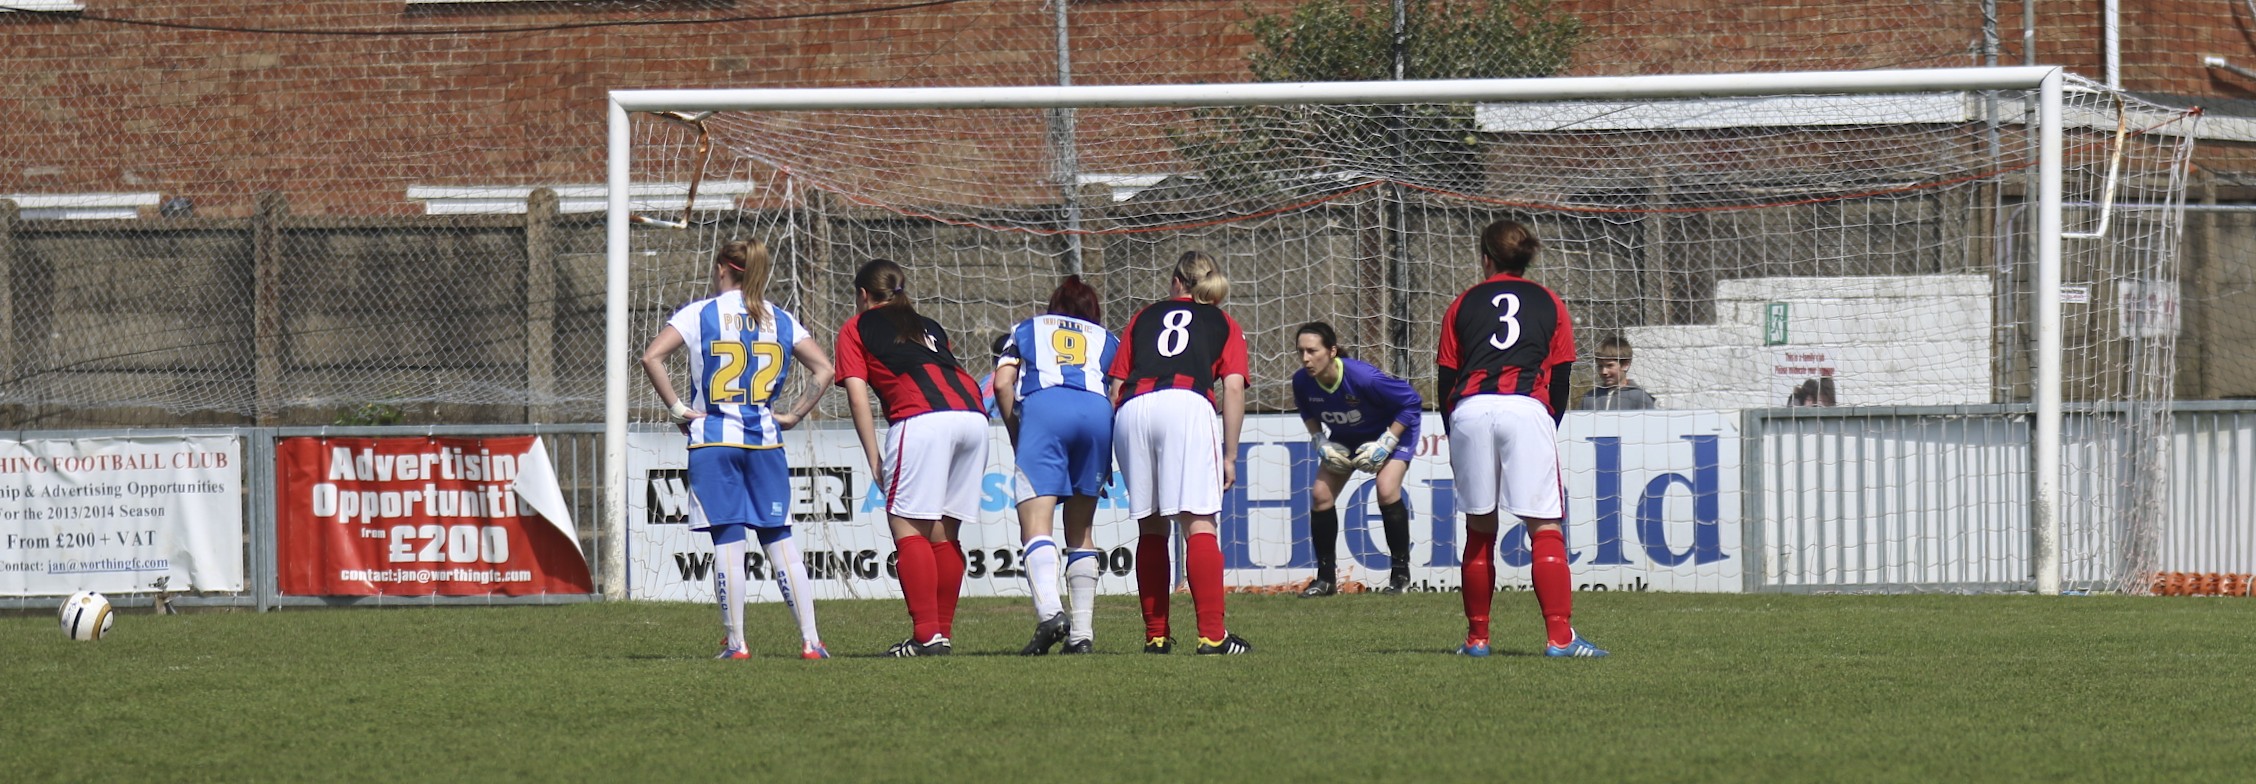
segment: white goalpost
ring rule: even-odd
[[[604,294],[603,591],[613,599],[644,596],[627,585],[671,567],[628,560],[629,510],[652,492],[630,482],[630,431],[661,419],[632,371],[638,337],[699,288],[712,248],[735,233],[766,237],[779,259],[770,296],[829,333],[845,314],[841,269],[876,255],[907,255],[932,271],[917,285],[976,374],[989,336],[1035,307],[1059,273],[1104,280],[1107,312],[1122,317],[1153,296],[1142,278],[1167,251],[1216,246],[1246,295],[1231,305],[1256,347],[1255,402],[1290,430],[1285,342],[1303,319],[1343,323],[1364,357],[1430,390],[1431,321],[1467,279],[1454,259],[1468,230],[1490,215],[1527,216],[1546,236],[1545,274],[1578,314],[1579,390],[1601,335],[1635,342],[1638,370],[1674,420],[1570,416],[1568,464],[1591,489],[1569,505],[1599,569],[1709,568],[1716,585],[1772,590],[1949,585],[2055,594],[2071,588],[2139,589],[2141,525],[2119,510],[2148,503],[2135,484],[2153,466],[2080,458],[2151,438],[2146,426],[2109,413],[2153,402],[2156,390],[2115,378],[2110,363],[2167,356],[2168,345],[2111,324],[2094,306],[2064,319],[2062,293],[2174,280],[2177,213],[2116,208],[2134,201],[2182,206],[2186,130],[2161,106],[2131,111],[2053,66],[1989,68],[1346,83],[612,91],[610,95]],[[1302,576],[1308,543],[1294,539],[1294,456],[1278,443],[1251,438],[1235,586],[1253,589]],[[734,204],[708,213],[665,214],[634,202],[636,186],[699,181]],[[1446,460],[1421,458],[1420,514],[1447,515]],[[1785,412],[1793,372],[1823,383],[1825,412]],[[1419,542],[1421,568],[1452,575],[1446,521]],[[1684,542],[1735,536],[1750,549],[1733,559]],[[2116,227],[2072,235],[2067,217],[2101,214]],[[1985,480],[1937,480],[1995,459],[2005,464]],[[1992,417],[1999,424],[1968,439],[1952,417]],[[2095,418],[2064,442],[2073,406]],[[2071,497],[2117,513],[2064,514]],[[1808,470],[1776,463],[1808,448]]]

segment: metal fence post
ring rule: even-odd
[[[244,477],[247,489],[246,521],[250,536],[250,579],[256,610],[263,613],[273,608],[278,594],[278,564],[275,444],[276,432],[274,428],[260,427],[244,429],[246,463]]]
[[[1763,409],[1747,409],[1741,411],[1740,443],[1741,447],[1741,509],[1740,514],[1743,591],[1753,593],[1763,591],[1768,559],[1765,549],[1763,493],[1765,489],[1763,437],[1768,413]]]

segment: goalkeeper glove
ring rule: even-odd
[[[1399,445],[1399,437],[1390,431],[1382,433],[1378,438],[1361,446],[1355,453],[1356,468],[1366,471],[1376,473],[1384,464]]]
[[[1330,440],[1321,433],[1311,438],[1311,451],[1324,469],[1343,474],[1352,474],[1356,469],[1355,459],[1351,450],[1346,446]]]

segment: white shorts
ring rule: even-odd
[[[1502,511],[1525,519],[1562,519],[1563,487],[1555,424],[1544,404],[1529,396],[1482,394],[1462,399],[1450,414],[1450,460],[1459,512],[1471,515]]]
[[[1145,393],[1122,403],[1114,418],[1113,446],[1117,464],[1125,484],[1133,518],[1182,514],[1217,515],[1222,507],[1221,457],[1218,418],[1212,404],[1204,396],[1190,390],[1172,389]]]
[[[883,438],[884,473],[880,484],[888,499],[887,512],[892,515],[917,520],[937,520],[945,517],[963,521],[978,520],[986,462],[988,419],[982,413],[966,411],[932,411],[891,424]]]

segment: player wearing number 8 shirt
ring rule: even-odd
[[[1196,612],[1200,654],[1239,654],[1253,651],[1247,640],[1226,631],[1222,559],[1216,533],[1223,490],[1234,483],[1248,361],[1242,330],[1218,305],[1228,294],[1229,282],[1211,257],[1194,251],[1179,257],[1170,281],[1172,298],[1146,307],[1128,322],[1121,350],[1107,374],[1117,380],[1114,449],[1138,524],[1137,585],[1147,633],[1146,653],[1169,653],[1172,649],[1168,613],[1170,584],[1169,521],[1180,527],[1185,543],[1185,570]],[[1222,432],[1216,433],[1217,400]]]
[[[779,573],[779,586],[802,631],[802,658],[829,658],[818,634],[804,561],[791,538],[789,472],[780,437],[813,409],[828,386],[833,371],[828,357],[801,322],[763,297],[772,262],[764,244],[739,239],[724,246],[716,256],[713,276],[714,296],[692,302],[677,311],[644,351],[640,361],[653,387],[689,440],[688,472],[694,520],[715,542],[715,588],[727,636],[720,659],[748,659],[743,612],[746,598],[746,528],[752,529]],[[813,383],[787,413],[769,408],[788,380],[795,361],[813,377]],[[664,367],[667,356],[689,346],[691,390],[687,402],[678,396]]]
[[[1441,326],[1436,387],[1443,420],[1448,427],[1457,504],[1466,513],[1468,534],[1463,560],[1462,596],[1468,623],[1467,639],[1459,654],[1487,656],[1499,512],[1509,512],[1524,521],[1532,550],[1531,581],[1545,623],[1548,657],[1597,657],[1607,653],[1577,635],[1571,624],[1572,584],[1563,537],[1563,485],[1555,429],[1564,409],[1570,368],[1576,358],[1570,317],[1563,301],[1552,290],[1524,277],[1542,244],[1531,230],[1512,220],[1497,220],[1484,228],[1477,243],[1486,279],[1464,292],[1448,307]]]
[[[850,413],[870,467],[886,497],[886,512],[896,547],[896,569],[913,627],[910,637],[887,652],[894,657],[945,655],[952,652],[952,624],[966,571],[966,559],[958,538],[962,521],[977,518],[985,469],[988,421],[976,380],[960,366],[944,328],[914,310],[903,268],[891,260],[874,259],[861,266],[853,280],[859,312],[845,322],[837,342],[839,384],[847,388]],[[888,422],[882,448],[868,406],[874,392]]]
[[[1093,538],[1093,514],[1111,472],[1113,417],[1104,372],[1117,354],[1119,342],[1101,326],[1101,297],[1076,275],[1065,278],[1051,294],[1045,313],[1016,324],[999,349],[995,374],[998,409],[1014,444],[1016,473],[1014,484],[1027,572],[1038,622],[1035,634],[1021,655],[1042,655],[1063,639],[1065,654],[1092,653],[1093,602],[1102,558]],[[1065,512],[1065,572],[1072,599],[1070,622],[1058,595],[1059,546],[1051,536],[1053,514],[1062,499]]]

